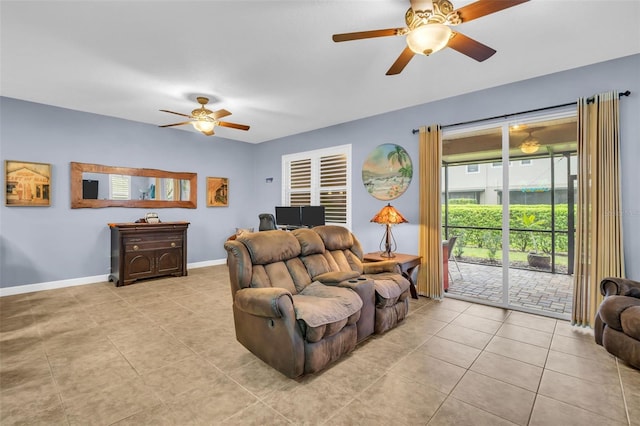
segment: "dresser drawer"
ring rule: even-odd
[[[182,233],[170,232],[162,232],[158,233],[143,233],[133,236],[127,236],[122,239],[125,252],[145,250],[165,249],[172,248],[180,248],[183,244],[183,237]]]
[[[131,242],[124,244],[124,252],[141,251],[162,249],[182,248],[182,241],[180,240],[170,241],[172,240],[156,241],[135,242]]]

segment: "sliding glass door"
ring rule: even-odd
[[[572,271],[576,161],[576,125],[574,113],[560,115],[491,124],[480,127],[445,132],[443,139],[443,240],[456,239],[449,261],[448,294],[453,297],[565,318],[571,313]]]

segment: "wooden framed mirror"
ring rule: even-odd
[[[71,162],[71,208],[133,207],[138,208],[197,208],[197,173],[173,172],[154,169],[117,167],[85,163]]]

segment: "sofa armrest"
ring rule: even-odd
[[[364,274],[374,274],[386,272],[395,272],[400,273],[399,268],[397,262],[390,260],[385,261],[371,262],[364,262],[363,265],[364,270]]]
[[[272,288],[248,288],[242,289],[236,292],[234,302],[237,308],[242,311],[254,315],[269,318],[279,318],[283,316],[284,306],[289,305],[293,305],[293,301],[291,293],[285,289],[274,287]]]
[[[340,283],[344,281],[354,279],[359,277],[360,273],[356,271],[331,271],[314,276],[313,279],[314,281],[318,281],[324,284],[329,285],[335,285]]]
[[[622,278],[610,277],[606,277],[601,281],[600,286],[601,294],[606,297],[613,295],[632,295],[637,298],[634,294],[640,291],[640,282],[628,279]],[[630,292],[633,294],[628,294]]]

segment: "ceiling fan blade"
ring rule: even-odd
[[[161,112],[165,112],[169,113],[186,117],[191,118],[193,117],[190,115],[185,114],[172,111],[166,110],[160,110]]]
[[[212,113],[208,115],[215,120],[232,114],[228,111],[224,109],[220,109],[220,110],[215,111]]]
[[[334,34],[332,38],[334,42],[339,42],[371,38],[402,35],[406,29],[402,28],[393,28],[391,29],[386,29],[366,31],[349,33],[338,34]]]
[[[512,7],[530,1],[528,0],[480,0],[462,7],[457,11],[463,23]]]
[[[204,131],[200,132],[203,133],[205,135],[210,136],[214,135],[214,133],[213,129],[210,131]]]
[[[178,126],[182,125],[189,124],[192,122],[190,121],[185,121],[187,122],[173,123],[175,124],[161,125],[157,127],[167,127]]]
[[[227,127],[246,131],[249,130],[250,126],[239,124],[227,122],[220,121],[216,124],[223,127]]]
[[[447,46],[480,62],[484,61],[497,52],[493,49],[481,43],[458,32],[453,32],[453,36],[450,40]]]
[[[406,66],[415,54],[409,47],[406,47],[390,68],[385,75],[395,75],[400,73]]]

